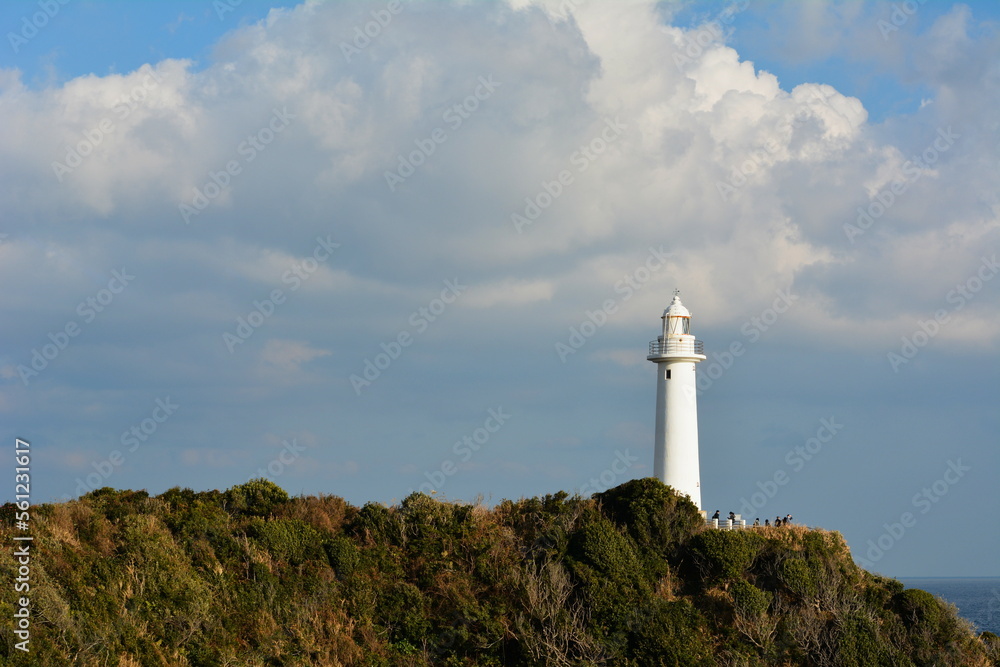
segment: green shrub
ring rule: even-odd
[[[924,622],[936,627],[940,623],[942,611],[939,601],[930,593],[919,589],[906,589],[895,596],[894,601],[898,613],[908,627],[914,627]]]
[[[235,514],[265,517],[271,515],[278,506],[288,502],[289,496],[283,489],[273,482],[264,478],[257,478],[240,485],[233,486],[224,493],[224,499],[227,510]]]
[[[687,601],[666,602],[661,600],[653,600],[651,606],[636,610],[629,645],[629,653],[635,664],[652,667],[694,667],[715,665],[711,638],[705,630],[708,624],[705,618]]]
[[[360,551],[353,541],[343,536],[337,536],[324,541],[323,547],[330,565],[339,579],[343,580],[354,575],[361,562]]]
[[[880,640],[877,627],[869,617],[858,613],[850,613],[840,618],[837,624],[838,654],[838,664],[847,667],[866,667],[870,665],[899,664],[899,656],[892,655],[891,647],[885,642]]]
[[[983,644],[985,648],[986,657],[990,664],[1000,667],[1000,637],[993,633],[987,631],[980,634],[979,638]]]
[[[124,608],[156,630],[155,634],[175,646],[192,626],[197,627],[206,619],[211,598],[211,589],[191,566],[189,558],[180,548],[164,525],[156,517],[139,515],[125,517],[121,531],[118,551],[115,563],[120,569],[111,580],[120,582],[130,592]],[[114,595],[114,588],[109,588],[103,593]]]
[[[514,665],[822,665],[1000,665],[1000,640],[987,632],[977,638],[952,606],[926,593],[857,569],[838,534],[795,527],[780,531],[704,531],[691,505],[655,480],[636,480],[586,499],[562,493],[502,503],[496,509],[442,502],[414,493],[395,508],[372,503],[356,509],[340,499],[291,498],[271,481],[255,480],[223,492],[173,488],[154,499],[141,492],[101,489],[81,499],[34,508],[31,568],[33,664],[142,665],[439,665],[454,667]],[[0,624],[0,665],[11,661],[14,637],[10,625]],[[0,576],[14,580],[19,566],[11,549],[0,550]],[[10,521],[0,524],[0,540],[9,543],[16,531]],[[13,603],[0,601],[0,613],[13,614]]]
[[[300,520],[292,519],[275,519],[265,520],[255,517],[248,526],[248,535],[254,539],[277,560],[293,565],[299,565],[310,559],[317,558],[322,553],[321,538],[318,532],[311,526]]]
[[[597,632],[615,653],[623,652],[635,606],[651,598],[651,585],[643,576],[643,571],[631,539],[619,532],[615,525],[599,514],[575,532],[570,538],[567,562],[570,570],[580,583]]]
[[[805,600],[815,597],[818,593],[817,573],[803,557],[791,557],[781,562],[780,571],[780,579],[786,588],[793,593],[800,599]]]
[[[345,530],[351,535],[376,544],[387,545],[402,545],[405,539],[404,532],[404,524],[398,512],[394,509],[386,507],[378,503],[368,502],[361,509],[345,526]]]
[[[108,487],[104,487],[91,492],[84,497],[90,498],[93,506],[103,512],[106,517],[113,522],[118,521],[126,516],[143,511],[146,507],[146,502],[149,496],[145,490],[135,491],[126,490],[120,491]]]
[[[744,580],[736,580],[729,588],[729,592],[732,598],[734,607],[737,613],[748,618],[760,617],[766,613],[770,605],[772,597],[771,593],[763,590]]]
[[[630,481],[593,496],[599,501],[602,513],[620,527],[626,530],[636,545],[640,556],[647,568],[647,576],[651,579],[658,579],[668,572],[668,558],[703,525],[703,520],[695,505],[689,500],[654,478],[644,478]]]
[[[609,520],[599,517],[585,524],[571,537],[569,555],[575,561],[591,567],[599,574],[613,581],[623,583],[628,582],[638,586],[642,580],[642,572],[632,541],[624,535]]]
[[[901,581],[872,574],[867,576],[862,586],[864,602],[866,607],[882,615],[893,612],[892,606],[895,596],[904,590],[904,586]]]
[[[709,529],[696,534],[689,542],[690,552],[710,581],[729,581],[744,577],[765,545],[765,539],[755,531],[743,530],[737,531],[715,530]]]
[[[376,606],[376,621],[386,629],[390,641],[396,644],[406,641],[418,647],[430,633],[431,625],[428,612],[428,606],[424,595],[419,588],[408,582],[395,582],[386,588],[379,597]]]
[[[503,501],[494,512],[501,524],[511,528],[520,543],[523,553],[538,562],[553,558],[560,559],[566,555],[570,534],[583,522],[596,512],[594,501],[560,492],[538,498],[522,499],[516,502]]]

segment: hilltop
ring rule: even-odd
[[[76,500],[33,507],[31,655],[16,651],[13,631],[4,623],[0,652],[11,664],[140,666],[169,665],[470,665],[1000,665],[1000,645],[994,635],[977,636],[952,606],[929,594],[859,569],[839,533],[793,526],[735,531],[706,530],[695,506],[655,479],[634,480],[586,499],[561,493],[485,506],[446,502],[415,493],[391,508],[372,502],[356,508],[337,496],[291,497],[270,481],[254,480],[222,492],[174,488],[154,497],[143,491],[97,490]],[[0,554],[0,572],[12,582],[17,567],[9,547]],[[3,506],[2,538],[11,545],[13,504]],[[14,603],[4,595],[2,614],[11,619]]]

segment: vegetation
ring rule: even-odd
[[[255,480],[220,493],[173,489],[153,498],[145,492],[100,489],[77,500],[34,508],[31,583],[31,656],[15,651],[13,629],[2,624],[0,652],[11,664],[108,666],[423,665],[465,666],[516,665],[1000,665],[1000,640],[988,633],[978,638],[953,607],[928,594],[857,568],[840,534],[798,527],[764,528],[734,532],[706,529],[694,506],[652,478],[632,481],[587,499],[563,493],[500,503],[496,508],[438,501],[418,493],[391,507],[370,503],[358,508],[334,496],[292,498],[268,480]],[[10,582],[17,568],[10,548],[0,551],[0,572]],[[9,545],[14,506],[0,508],[0,534]],[[14,600],[4,595],[0,615],[12,619]]]

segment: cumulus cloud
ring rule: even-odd
[[[0,201],[7,237],[0,246],[0,280],[22,287],[0,294],[8,328],[0,409],[42,417],[68,394],[99,386],[102,400],[125,411],[132,390],[154,395],[164,387],[183,388],[192,396],[180,413],[201,443],[223,439],[253,443],[260,413],[295,422],[306,414],[333,415],[314,458],[335,475],[389,462],[344,455],[391,423],[430,451],[448,439],[424,421],[459,408],[427,403],[434,382],[464,382],[478,390],[452,400],[472,412],[495,400],[488,388],[535,403],[544,399],[532,376],[580,372],[558,364],[551,345],[607,299],[618,307],[588,358],[633,370],[626,348],[638,340],[637,361],[673,288],[682,287],[701,327],[728,339],[786,289],[801,297],[773,335],[809,340],[810,352],[890,346],[946,301],[950,288],[967,280],[997,244],[997,42],[977,34],[968,10],[957,8],[926,29],[926,49],[902,31],[890,41],[856,38],[918,66],[932,101],[912,113],[873,123],[863,102],[823,80],[788,87],[736,51],[725,33],[669,25],[670,13],[651,2],[553,2],[408,4],[363,47],[354,41],[371,8],[357,3],[309,3],[271,13],[265,21],[233,29],[204,64],[166,58],[125,74],[91,75],[41,89],[28,87],[16,70],[0,71]],[[787,47],[805,58],[821,58],[874,14],[852,2],[795,6],[800,30]],[[981,290],[941,338],[995,346],[1000,332],[996,291]],[[17,371],[71,319],[83,332],[26,387]],[[75,310],[124,265],[136,280],[88,323]],[[277,289],[283,300],[233,353],[222,339]],[[455,278],[469,289],[433,319],[415,315]],[[389,359],[359,400],[347,380],[381,352]],[[313,259],[318,237],[341,245],[296,285],[285,274]],[[182,462],[226,467],[230,454],[189,447]],[[229,421],[207,426],[201,410],[223,412]],[[671,255],[651,270],[651,247]],[[942,132],[954,139],[931,153]]]

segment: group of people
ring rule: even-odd
[[[791,522],[793,518],[791,514],[787,514],[784,518],[777,516],[772,526],[778,527],[786,525]],[[720,511],[716,510],[712,517],[712,520],[720,520]],[[736,514],[731,511],[728,517],[730,521],[736,521]],[[761,525],[759,517],[754,520],[753,527],[760,527]],[[765,519],[764,523],[764,527],[769,527],[772,525],[769,519]]]
[[[777,516],[772,526],[778,527],[786,525],[791,522],[793,518],[791,514],[787,514],[784,518]],[[761,526],[759,516],[755,521],[753,525],[758,527]],[[768,527],[772,525],[769,520],[770,519],[765,519],[764,526]]]

